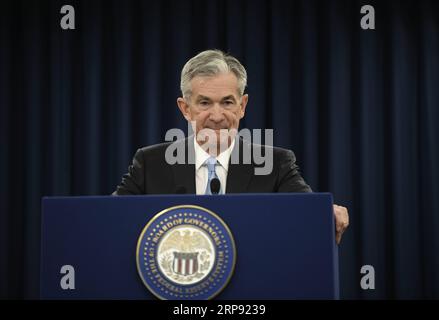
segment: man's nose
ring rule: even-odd
[[[209,119],[214,122],[220,122],[224,119],[223,108],[217,103],[215,103],[211,109]]]

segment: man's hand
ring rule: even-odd
[[[334,213],[336,226],[336,243],[339,244],[341,240],[342,235],[349,225],[349,217],[347,208],[333,204],[334,209]]]

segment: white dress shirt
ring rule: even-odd
[[[206,151],[204,151],[194,138],[195,162],[195,170],[196,192],[197,195],[204,195],[206,190],[208,179],[208,170],[206,165],[203,165],[210,156]],[[216,172],[221,184],[221,189],[220,193],[225,195],[228,169],[229,165],[229,161],[235,142],[234,138],[231,144],[228,149],[221,153],[216,157],[218,163],[215,168]]]

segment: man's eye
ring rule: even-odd
[[[228,100],[224,102],[224,104],[229,106],[234,104],[233,101],[229,100]]]
[[[209,102],[207,101],[201,101],[200,104],[202,106],[208,106],[209,104]]]

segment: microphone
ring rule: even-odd
[[[212,195],[213,194],[218,194],[220,190],[221,184],[219,179],[217,178],[213,178],[210,183],[210,187]]]
[[[179,187],[178,185],[175,191],[175,194],[186,194],[187,192],[185,187],[180,185]]]

